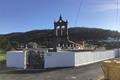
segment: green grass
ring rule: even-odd
[[[5,60],[5,52],[2,50],[0,50],[0,62]]]
[[[6,69],[5,64],[5,59],[6,61],[5,54],[5,53],[1,51],[0,52],[0,71]]]
[[[0,62],[5,60],[5,54],[0,54]]]

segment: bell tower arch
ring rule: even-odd
[[[55,43],[55,47],[60,46],[64,47],[65,45],[65,44],[69,43],[68,29],[68,21],[67,20],[65,21],[63,20],[61,14],[58,20],[54,22],[54,28],[55,40],[54,45]]]
[[[59,20],[54,22],[54,26],[55,36],[58,37],[68,37],[68,21],[65,21],[61,18],[63,17],[60,15]]]

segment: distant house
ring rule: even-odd
[[[110,43],[115,42],[119,42],[120,40],[116,40],[118,39],[112,37],[108,37],[106,40],[102,40],[102,42]]]

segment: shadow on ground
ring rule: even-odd
[[[8,68],[6,66],[6,61],[4,60],[2,61],[0,61],[0,74],[30,74],[34,73],[32,74],[36,73],[40,73],[53,71],[65,69],[72,68],[70,67],[57,68],[45,69],[22,69]]]
[[[7,69],[5,70],[0,71],[0,74],[28,74],[41,73],[53,71],[65,69],[69,69],[68,68],[70,69],[70,67],[66,67],[62,68],[58,68],[46,69],[15,69],[11,68],[13,69],[9,68],[5,68]]]
[[[6,64],[6,60],[2,60],[1,62],[0,60],[0,70],[2,70],[6,69],[5,64]]]

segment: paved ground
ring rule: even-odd
[[[92,64],[85,66],[74,68],[67,68],[61,69],[45,70],[30,70],[32,71],[26,70],[27,71],[21,70],[16,71],[2,70],[0,72],[0,80],[97,80],[104,75],[103,74],[103,73],[100,66],[100,63],[94,63],[96,64]]]

